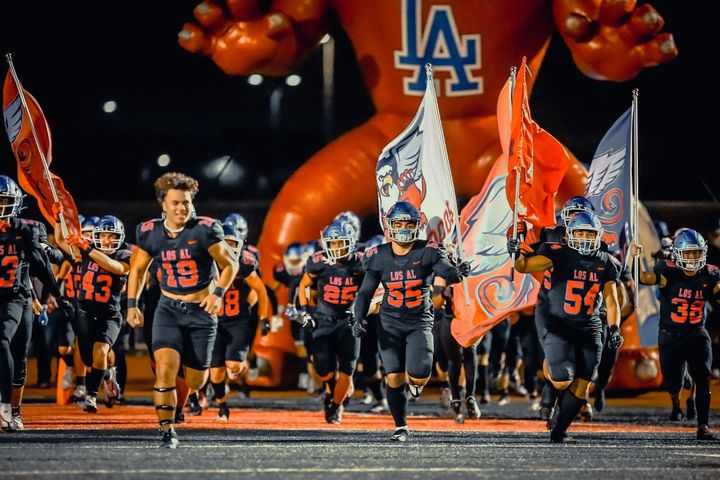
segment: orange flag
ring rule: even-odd
[[[517,208],[519,217],[537,227],[542,227],[555,224],[554,199],[570,162],[567,151],[554,137],[532,120],[530,110],[527,85],[527,74],[526,59],[523,58],[513,93],[512,118],[507,122],[508,111],[503,112],[498,108],[498,120],[501,133],[501,140],[503,151],[508,157],[508,172],[506,190],[508,202],[513,210]],[[509,142],[502,142],[504,123],[511,126]],[[516,177],[520,175],[520,187],[519,204],[515,206]],[[503,89],[501,95],[508,95],[507,90]]]
[[[37,199],[42,214],[50,223],[54,224],[52,209],[54,202],[49,182],[39,153],[41,148],[49,167],[52,160],[52,141],[49,127],[41,108],[35,98],[15,82],[10,70],[8,70],[3,88],[3,115],[5,127],[14,154],[18,163],[18,181],[22,189]],[[50,174],[58,197],[64,208],[63,213],[70,233],[80,233],[80,225],[74,200],[64,186],[62,179],[54,174]],[[24,95],[30,115],[23,107],[20,95],[21,88]],[[32,126],[37,137],[37,143],[33,134]]]

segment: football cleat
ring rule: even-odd
[[[476,399],[472,396],[466,398],[467,417],[471,419],[479,419],[481,416],[481,412]]]
[[[396,429],[392,436],[391,434],[390,440],[393,441],[402,442],[406,442],[408,438],[410,433],[408,427],[404,426]]]
[[[511,401],[510,397],[508,393],[502,393],[499,398],[497,403],[499,404],[497,405],[503,406],[509,404]]]
[[[372,413],[380,413],[387,412],[389,409],[388,402],[387,404],[387,399],[382,399],[382,400],[375,402],[369,411]]]
[[[16,430],[24,430],[24,422],[20,410],[21,406],[12,406],[12,418],[14,426]]]
[[[325,419],[327,423],[332,424],[337,424],[341,423],[342,417],[342,406],[335,403],[331,401],[329,408],[325,412]]]
[[[161,431],[161,441],[160,448],[174,449],[178,448],[179,444],[178,436],[174,429],[171,428],[167,431]]]
[[[104,393],[104,403],[107,408],[112,408],[118,398],[120,394],[120,390],[119,385],[116,378],[116,367],[110,367],[107,371],[108,374],[106,378],[103,383]]]
[[[459,424],[464,424],[464,418],[462,412],[462,402],[459,400],[451,400],[451,408],[453,412],[455,422]]]
[[[71,395],[71,401],[76,402],[84,402],[85,399],[87,395],[87,390],[85,385],[76,385],[75,389],[74,390]]]
[[[225,421],[229,420],[230,412],[226,402],[225,402],[218,405],[218,413],[217,420],[224,421]]]
[[[7,432],[12,432],[16,430],[15,425],[12,414],[12,406],[8,403],[0,403],[0,428]]]
[[[96,397],[90,395],[86,395],[85,401],[83,405],[83,409],[85,412],[92,413],[97,413],[98,409],[97,405],[97,401]]]
[[[679,407],[673,407],[673,409],[670,415],[670,420],[673,421],[681,421],[685,419],[684,415],[682,411]]]
[[[544,421],[548,421],[553,415],[553,407],[544,405],[541,405],[538,411],[540,419]]]
[[[713,436],[707,424],[703,424],[698,427],[697,434],[697,439],[700,440],[713,440]]]
[[[202,415],[203,410],[199,402],[193,401],[192,400],[188,402],[188,406],[187,413],[190,415],[194,416],[198,416]]]
[[[414,384],[412,382],[408,382],[406,385],[406,389],[407,391],[410,395],[411,396],[415,398],[419,398],[422,394],[423,386]]]
[[[593,417],[593,412],[592,407],[589,402],[585,402],[583,406],[581,408],[579,414],[580,420],[584,422],[588,422],[592,421]]]
[[[176,408],[175,416],[174,421],[175,424],[184,424],[185,422],[185,416],[182,410],[182,408]]]

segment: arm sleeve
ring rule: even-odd
[[[380,277],[376,271],[372,270],[367,270],[362,283],[355,300],[353,310],[355,320],[356,319],[364,318],[368,313],[371,301],[380,282]]]

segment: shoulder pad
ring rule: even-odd
[[[720,275],[720,268],[714,265],[710,264],[706,264],[707,269],[710,274],[713,275]]]
[[[194,217],[197,221],[197,223],[203,226],[208,227],[212,227],[215,222],[217,222],[217,220],[213,218],[205,216]]]
[[[154,219],[142,223],[140,226],[140,230],[141,232],[145,232],[152,231],[157,224],[162,220],[160,219]]]
[[[364,251],[363,259],[368,259],[374,255],[378,253],[377,246],[374,246]]]
[[[547,242],[548,247],[555,250],[560,249],[562,248],[562,244],[555,242]]]
[[[323,261],[323,252],[321,251],[317,251],[319,252],[315,252],[311,255],[310,260],[315,263],[319,263]]]

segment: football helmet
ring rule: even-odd
[[[4,175],[0,175],[0,220],[7,220],[18,215],[22,207],[23,197],[23,193],[13,179]]]
[[[283,263],[288,275],[295,276],[302,274],[303,266],[303,244],[298,242],[294,242],[288,245],[283,255]]]
[[[242,249],[244,245],[245,239],[242,235],[236,224],[232,223],[223,223],[222,226],[224,235],[226,242],[230,241],[235,243],[235,245],[228,243],[228,245],[235,255],[239,256]]]
[[[308,259],[316,252],[322,250],[321,243],[317,240],[311,240],[306,243],[302,245],[302,264],[305,265]]]
[[[390,208],[386,216],[386,224],[389,239],[399,244],[406,244],[411,243],[418,239],[419,233],[421,229],[421,216],[419,211],[411,203],[403,201],[399,201]],[[396,228],[393,224],[400,221],[415,222],[415,228]]]
[[[95,248],[100,251],[107,254],[111,254],[117,251],[122,245],[125,239],[125,231],[123,223],[116,217],[111,215],[106,215],[98,220],[97,224],[93,227],[91,236],[92,242]],[[103,242],[102,237],[102,233],[115,234],[115,237],[111,239],[109,245]]]
[[[707,255],[707,244],[705,240],[697,231],[686,228],[677,235],[673,242],[672,254],[674,262],[683,270],[690,272],[697,272],[705,266]]]
[[[247,220],[244,216],[238,213],[231,213],[227,215],[223,221],[223,226],[227,224],[232,226],[236,229],[242,240],[247,240],[248,233],[249,229]]]
[[[575,196],[568,200],[564,205],[561,211],[561,216],[566,227],[568,226],[569,221],[573,216],[575,214],[579,212],[585,212],[594,213],[595,211],[594,207],[588,199],[582,196]]]
[[[330,263],[334,263],[338,260],[348,257],[352,253],[355,246],[355,232],[352,226],[349,222],[345,222],[335,221],[326,227],[321,233],[321,242],[326,258]]]
[[[600,248],[603,229],[601,222],[593,212],[582,211],[574,214],[569,220],[566,226],[567,238],[567,242],[568,246],[576,250],[583,255],[588,255],[594,253]],[[594,236],[589,236],[585,233],[580,232],[594,232]]]
[[[351,211],[344,211],[336,215],[332,222],[336,222],[345,223],[349,224],[352,229],[353,234],[355,243],[359,242],[361,233],[361,223],[360,219],[357,214]]]
[[[365,243],[365,251],[366,251],[370,248],[379,246],[385,242],[385,238],[383,235],[379,234],[368,239]]]

